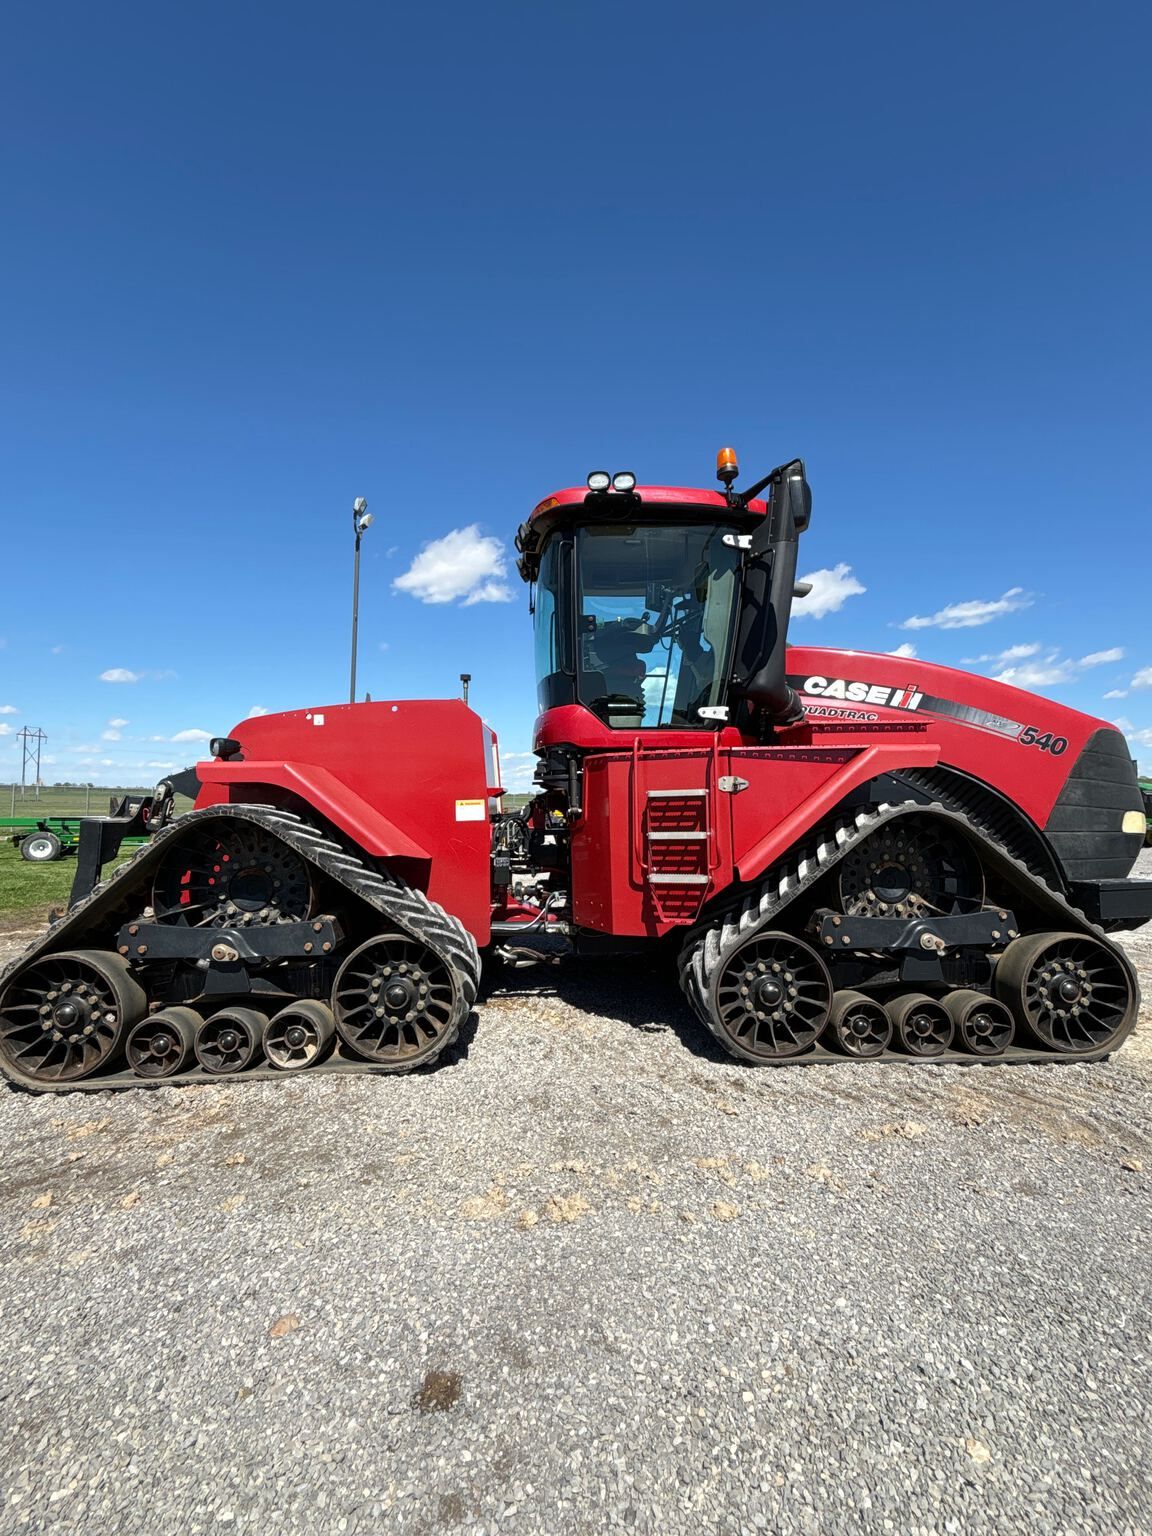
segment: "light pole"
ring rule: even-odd
[[[353,521],[355,537],[354,572],[352,617],[350,688],[349,702],[354,704],[356,697],[357,638],[358,634],[358,604],[361,538],[372,522],[374,517],[367,511],[367,500],[358,496],[353,503]]]

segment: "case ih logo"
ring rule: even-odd
[[[918,708],[924,696],[915,686],[895,687],[814,675],[803,680],[801,687],[805,694],[832,700],[842,700],[850,703],[913,710]]]

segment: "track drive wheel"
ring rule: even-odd
[[[120,956],[97,950],[80,950],[44,956],[29,962],[13,974],[0,997],[0,1056],[13,1072],[47,1086],[70,1083],[87,1077],[110,1064],[117,1057],[124,1033],[143,1013],[147,1004],[146,994],[129,973],[127,963]]]
[[[1057,1053],[1072,1055],[1109,1048],[1125,1036],[1134,1019],[1139,997],[1123,964],[1106,944],[1086,934],[1043,933],[1015,939],[1006,949],[995,970],[994,985],[998,998],[1010,1008],[1019,1025],[1025,1026],[1036,1039]]]
[[[372,937],[347,957],[336,976],[332,997],[336,1029],[341,1039],[358,1055],[382,1067],[404,1071],[436,1056],[454,1035],[467,1009],[456,970],[430,945],[415,937],[393,933]]]
[[[858,991],[843,990],[834,995],[829,1016],[829,1028],[836,1045],[846,1055],[857,1058],[869,1058],[881,1055],[889,1046],[892,1036],[892,1023],[884,1007],[873,999]]]
[[[821,956],[801,940],[783,932],[757,933],[731,951],[716,969],[709,983],[707,1003],[715,1033],[733,1054],[753,1063],[771,1063],[797,1056],[813,1047],[828,1018],[833,996],[832,980]]]
[[[208,822],[198,822],[167,845],[153,884],[152,902],[158,921],[196,927],[249,926],[309,919],[313,914],[314,896],[309,868],[304,859],[270,830],[257,823],[222,817]]]
[[[253,1009],[242,1007],[230,1007],[218,1012],[200,1026],[195,1039],[195,1056],[203,1070],[216,1076],[242,1072],[256,1063],[261,1056],[261,1042],[268,1023],[267,1016]]]
[[[193,1009],[182,1006],[169,1006],[142,1020],[131,1029],[126,1040],[125,1052],[129,1066],[139,1076],[151,1079],[167,1078],[185,1070],[193,1061],[196,1033],[203,1023],[202,1017]]]
[[[959,1042],[966,1051],[981,1057],[995,1057],[1001,1055],[1012,1042],[1014,1027],[1012,1014],[1005,1004],[975,990],[961,989],[949,993],[942,999],[955,1027]]]
[[[263,1051],[270,1066],[286,1071],[303,1069],[312,1065],[325,1054],[332,1040],[335,1026],[332,1010],[324,1003],[313,1000],[302,1000],[285,1007],[268,1022],[263,1035]]]
[[[898,1043],[904,1051],[913,1056],[928,1058],[944,1054],[952,1043],[954,1028],[950,1015],[942,1003],[920,993],[910,993],[890,1000],[886,1006]]]

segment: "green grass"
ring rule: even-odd
[[[18,785],[13,802],[12,786],[1,786],[0,791],[0,817],[7,818],[11,816],[35,820],[47,816],[81,816],[85,814],[100,815],[108,813],[111,797],[119,797],[125,794],[139,795],[151,793],[151,789],[112,789],[94,785],[90,791],[81,786],[42,786],[38,798],[30,788],[22,798]]]
[[[12,832],[6,829],[0,835],[0,923],[46,917],[49,907],[66,907],[76,870],[76,857],[73,852],[58,860],[39,864],[22,860],[17,847],[9,841]],[[17,789],[14,815],[34,820],[55,816],[83,816],[88,798],[85,788],[72,786],[43,786],[38,800],[31,792],[22,799]],[[91,815],[107,814],[111,796],[150,794],[151,790],[93,787],[90,796]],[[12,815],[11,790],[0,788],[0,818]],[[177,796],[177,812],[190,808],[192,802]],[[125,849],[124,857],[130,856],[136,844]],[[105,867],[105,875],[115,866],[111,864]]]
[[[0,846],[0,923],[23,918],[44,918],[51,906],[63,908],[67,903],[76,869],[75,856],[40,864],[22,860],[17,847],[4,841]],[[114,866],[109,865],[105,870],[106,875]]]

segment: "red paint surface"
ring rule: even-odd
[[[329,706],[244,720],[229,733],[242,747],[242,759],[208,761],[197,766],[204,785],[197,806],[229,801],[268,802],[314,809],[374,858],[390,861],[399,873],[463,921],[480,943],[488,942],[490,918],[490,824],[487,818],[488,796],[500,786],[489,783],[483,721],[459,700],[379,702]],[[483,801],[484,820],[457,821],[457,800]]]

